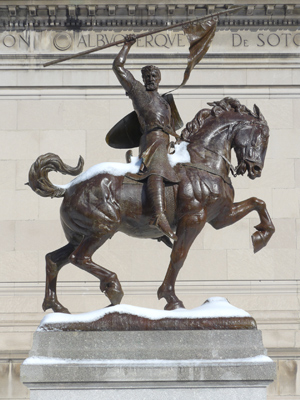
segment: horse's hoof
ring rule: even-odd
[[[124,295],[121,285],[116,275],[115,275],[108,281],[102,281],[100,284],[100,289],[108,298],[111,302],[112,306],[113,305],[121,304],[120,303]]]
[[[185,308],[183,302],[179,300],[173,303],[169,303],[163,308],[168,311],[169,311],[181,308]]]
[[[104,291],[104,293],[108,298],[111,302],[112,307],[114,305],[120,304],[122,299],[124,295],[124,294],[121,288],[120,290],[113,288],[108,288],[108,289]]]
[[[160,299],[165,298],[167,299],[167,296],[171,296],[173,292],[173,290],[171,286],[169,285],[168,287],[166,284],[162,284],[158,289],[157,294],[158,300],[162,300]]]
[[[58,302],[48,301],[50,300],[44,300],[43,304],[42,305],[43,310],[45,311],[48,309],[52,309],[54,313],[55,312],[70,314],[69,310],[60,303]]]

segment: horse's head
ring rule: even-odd
[[[254,179],[261,176],[261,173],[263,168],[268,144],[269,130],[267,123],[260,111],[258,107],[254,104],[254,116],[250,120],[238,123],[234,129],[234,139],[232,145],[236,153],[238,164],[236,171],[236,175],[243,175],[247,170],[249,179]]]

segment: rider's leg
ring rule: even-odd
[[[174,240],[177,240],[177,237],[172,230],[166,217],[165,212],[166,207],[165,206],[165,186],[162,177],[157,175],[150,175],[147,180],[147,195],[150,202],[152,211],[153,217],[150,224],[155,226],[159,228],[165,235]]]

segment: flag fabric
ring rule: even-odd
[[[188,64],[185,71],[183,81],[179,87],[185,85],[189,78],[191,72],[197,63],[199,63],[208,50],[216,31],[217,23],[217,19],[211,19],[204,22],[197,21],[183,26],[183,29],[187,37],[190,44],[189,53]]]

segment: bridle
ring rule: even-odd
[[[256,161],[252,160],[246,156],[249,152],[247,151],[249,147],[247,145],[246,148],[245,155],[242,156],[241,160],[237,166],[235,168],[233,165],[225,156],[221,154],[216,151],[203,146],[204,149],[209,151],[217,155],[224,160],[226,164],[228,164],[230,172],[232,173],[233,177],[237,177],[237,172],[241,166],[244,162],[252,163]],[[256,126],[260,126],[262,128],[263,123],[261,122],[263,121],[249,121],[245,122],[238,122],[235,126],[230,129],[234,130],[238,125],[242,124],[243,126],[252,125],[252,128],[249,136],[252,138],[253,136],[254,130]],[[252,141],[251,139],[251,143],[252,145]]]

